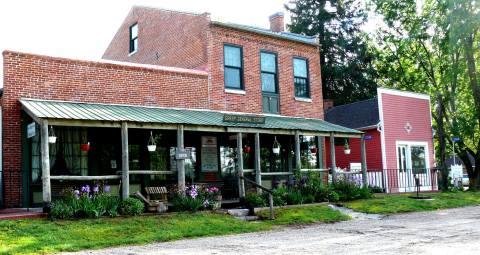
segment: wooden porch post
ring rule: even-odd
[[[300,170],[302,166],[301,165],[300,147],[300,136],[299,131],[296,131],[295,134],[295,159],[296,169]]]
[[[317,157],[319,163],[318,165],[320,169],[324,169],[324,137],[320,136],[317,136],[318,155],[318,159]]]
[[[362,178],[364,187],[368,187],[367,173],[366,156],[365,139],[365,135],[362,135],[360,139],[361,139],[361,162]]]
[[[49,204],[51,203],[51,193],[50,170],[49,148],[48,133],[48,120],[42,120],[40,124],[41,128],[41,149],[42,171],[42,185],[43,191],[42,193],[43,197],[42,197],[44,205],[44,210],[49,208]]]
[[[260,148],[260,135],[259,133],[255,133],[255,168],[256,178],[256,182],[258,185],[262,185],[261,176],[261,167]],[[257,188],[257,193],[261,193],[263,191],[259,188]]]
[[[122,153],[122,191],[121,198],[124,200],[128,198],[129,196],[129,157],[128,126],[127,122],[122,122],[121,127],[121,131]]]
[[[238,173],[239,177],[243,177],[244,176],[243,169],[243,157],[242,134],[243,133],[239,132],[237,134],[237,161]],[[245,191],[244,180],[241,178],[239,178],[239,195],[240,199],[244,198],[245,196]]]
[[[181,191],[185,190],[185,168],[184,159],[177,159],[177,163],[178,183],[178,189]],[[182,125],[178,125],[177,134],[177,150],[183,150],[184,148],[184,126]]]
[[[331,162],[332,178],[332,182],[335,183],[336,181],[336,165],[335,152],[335,148],[334,133],[330,133],[330,154]]]

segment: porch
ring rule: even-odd
[[[237,113],[124,105],[21,99],[25,123],[32,120],[24,137],[22,149],[25,161],[29,191],[27,193],[30,203],[47,205],[67,187],[79,187],[87,183],[100,182],[119,194],[124,199],[138,191],[143,192],[146,186],[165,186],[169,189],[184,189],[187,184],[200,184],[220,186],[225,199],[244,198],[246,190],[253,189],[238,176],[245,176],[266,187],[272,187],[287,182],[297,168],[304,172],[330,173],[334,182],[336,177],[335,152],[330,152],[332,167],[325,166],[324,138],[329,137],[332,144],[336,138],[361,138],[362,167],[363,185],[367,184],[364,140],[361,132],[328,123],[322,120],[279,116],[268,116]]]

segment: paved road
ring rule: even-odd
[[[380,219],[361,219],[333,224],[320,224],[302,227],[291,227],[265,232],[177,241],[164,243],[158,243],[142,246],[134,246],[67,254],[120,254],[124,255],[177,254],[189,254],[193,255],[210,254],[277,254],[396,254],[480,254],[480,206],[421,213],[413,213],[390,216]]]

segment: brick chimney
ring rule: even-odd
[[[274,32],[283,32],[284,30],[284,13],[282,12],[277,12],[269,17],[270,25],[270,30]]]
[[[334,107],[334,101],[331,99],[324,99],[324,101],[323,106],[324,106],[323,110],[326,111]]]

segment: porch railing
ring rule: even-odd
[[[260,189],[268,193],[269,201],[269,218],[270,220],[274,220],[273,201],[273,195],[272,190],[262,186],[251,180],[243,176],[239,176],[239,178],[252,185],[255,187]]]

